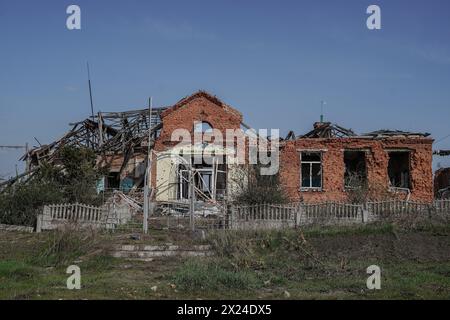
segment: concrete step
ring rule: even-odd
[[[175,256],[182,257],[206,257],[214,254],[209,245],[199,245],[182,247],[174,245],[160,245],[156,246],[152,245],[120,245],[115,247],[115,249],[112,253],[112,256],[118,258],[123,258],[131,260],[151,261],[156,258],[175,257]]]
[[[207,251],[211,250],[211,245],[203,245],[181,246],[169,244],[159,245],[153,245],[137,244],[135,245],[116,245],[114,250],[121,251],[167,251],[165,250],[173,251],[177,250],[200,251]]]

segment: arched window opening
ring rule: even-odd
[[[194,123],[194,132],[197,133],[212,133],[213,128],[212,127],[208,122],[204,121],[200,122],[200,121]]]

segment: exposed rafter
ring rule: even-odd
[[[86,147],[95,151],[99,155],[123,153],[128,159],[137,151],[145,151],[146,146],[145,143],[148,140],[149,132],[156,135],[161,128],[160,114],[166,108],[154,108],[150,118],[148,109],[137,110],[122,112],[110,112],[98,113],[93,120],[88,118],[83,121],[71,124],[73,128],[59,139],[47,145],[43,145],[34,148],[24,155],[20,160],[29,160],[32,166],[39,166],[42,161],[53,162],[58,159],[58,153],[61,148],[65,146],[73,146]]]
[[[302,136],[302,138],[332,138],[353,137],[357,135],[350,129],[347,129],[335,124],[328,122],[316,122],[314,125],[314,129]]]

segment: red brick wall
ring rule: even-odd
[[[222,133],[225,145],[226,129],[240,129],[243,116],[237,111],[229,107],[220,106],[204,96],[199,96],[189,101],[185,105],[163,114],[162,119],[163,127],[159,136],[155,143],[155,151],[165,151],[179,142],[171,142],[171,136],[173,131],[177,129],[187,129],[193,136],[194,126],[194,122],[198,121],[203,122],[208,122],[212,128],[220,130]],[[156,158],[154,158],[152,169],[152,184],[155,185],[156,181]]]
[[[341,138],[339,139],[300,139],[285,142],[280,154],[280,179],[287,193],[291,199],[297,201],[301,199],[306,202],[317,202],[330,200],[335,201],[345,201],[347,197],[344,187],[344,175],[345,171],[344,158],[344,149],[366,149],[371,152],[366,153],[367,176],[370,189],[382,188],[387,189],[389,179],[387,170],[389,158],[385,149],[397,149],[402,148],[412,150],[411,155],[411,200],[424,201],[432,201],[433,197],[432,180],[432,139],[401,139],[395,138],[379,140],[371,139]],[[309,150],[323,150],[322,166],[323,170],[322,191],[300,191],[300,149]]]
[[[334,139],[299,139],[283,143],[280,155],[280,179],[287,193],[292,200],[298,200],[302,199],[307,202],[316,202],[330,200],[346,200],[347,194],[344,189],[344,149],[366,149],[370,151],[366,155],[367,177],[371,188],[382,188],[387,189],[389,180],[387,170],[389,158],[385,149],[395,149],[402,148],[411,150],[411,200],[424,201],[432,201],[433,197],[432,156],[432,139],[422,138],[392,138],[380,139],[336,138]],[[183,105],[163,114],[162,119],[163,126],[160,136],[155,143],[155,151],[161,151],[166,150],[177,143],[170,142],[173,130],[183,128],[193,133],[193,126],[195,121],[206,121],[214,128],[220,130],[225,137],[225,129],[237,129],[241,127],[242,116],[239,112],[231,108],[221,106],[204,96],[200,95],[188,101]],[[323,178],[322,191],[300,191],[300,149],[326,150],[323,154]],[[152,182],[156,182],[156,165],[152,169]]]
[[[242,120],[242,115],[232,109],[234,111],[228,111],[205,97],[199,97],[190,101],[185,105],[163,116],[162,120],[163,126],[160,136],[157,140],[155,146],[155,151],[162,151],[175,144],[170,143],[172,132],[176,129],[185,129],[192,133],[195,120],[196,121],[204,121],[209,123],[212,127],[212,128],[220,130],[225,140],[226,129],[236,129],[240,128]]]

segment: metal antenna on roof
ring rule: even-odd
[[[321,109],[320,122],[322,123],[324,119],[323,110],[323,108],[326,103],[324,100],[321,100]]]
[[[91,86],[90,73],[89,62],[87,62],[87,66],[88,80],[89,91],[90,99],[91,110],[92,120],[94,120],[94,109],[93,104],[92,91]]]

